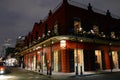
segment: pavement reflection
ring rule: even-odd
[[[6,80],[17,79],[17,77],[16,76],[8,75],[0,75],[0,80]]]

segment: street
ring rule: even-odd
[[[74,76],[76,75],[72,76],[68,76],[62,75],[63,76],[55,75],[57,76],[53,75],[51,76],[45,75],[41,75],[38,73],[31,71],[26,70],[19,68],[13,67],[12,70],[12,72],[8,74],[2,75],[0,75],[0,80],[55,80],[53,79],[58,80],[119,80],[120,78],[120,72],[106,73],[102,74],[104,73],[100,74],[96,74],[84,76],[85,75],[81,76]]]
[[[0,75],[0,80],[39,80],[43,79],[47,80],[50,78],[43,75],[41,75],[35,72],[29,71],[22,69],[14,67],[12,68],[12,72],[8,74]]]

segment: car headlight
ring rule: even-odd
[[[5,73],[5,68],[0,68],[0,74],[1,74]]]

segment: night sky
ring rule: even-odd
[[[35,22],[38,22],[43,19],[47,16],[50,9],[52,10],[63,0],[0,0],[0,52],[2,48],[2,46],[4,46],[6,42],[10,43],[9,47],[10,46],[14,46],[16,42],[16,38],[19,36],[24,36],[28,34],[32,29]],[[82,4],[88,5],[90,2],[94,9],[95,8],[105,11],[109,10],[112,14],[114,14],[118,16],[120,16],[120,0],[72,0],[78,2]]]

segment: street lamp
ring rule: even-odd
[[[82,63],[81,62],[80,71],[80,75],[83,75],[82,67]],[[82,43],[83,41],[81,38],[80,42]]]
[[[47,60],[47,76],[48,74],[48,70],[49,60]]]
[[[111,47],[112,43],[109,43],[109,53],[110,63],[110,67],[112,73],[113,66],[112,55]]]
[[[54,41],[50,40],[50,51],[51,53],[50,58],[51,58],[50,65],[50,75],[52,75],[52,46],[53,42]]]
[[[44,48],[44,44],[42,44],[42,54],[41,52],[42,60],[41,58],[42,62],[41,60],[42,64],[41,62],[42,73],[43,75],[43,57],[44,53],[43,55],[44,50],[43,52]]]
[[[78,75],[78,34],[76,34],[76,64],[77,62],[76,67],[76,75]]]

